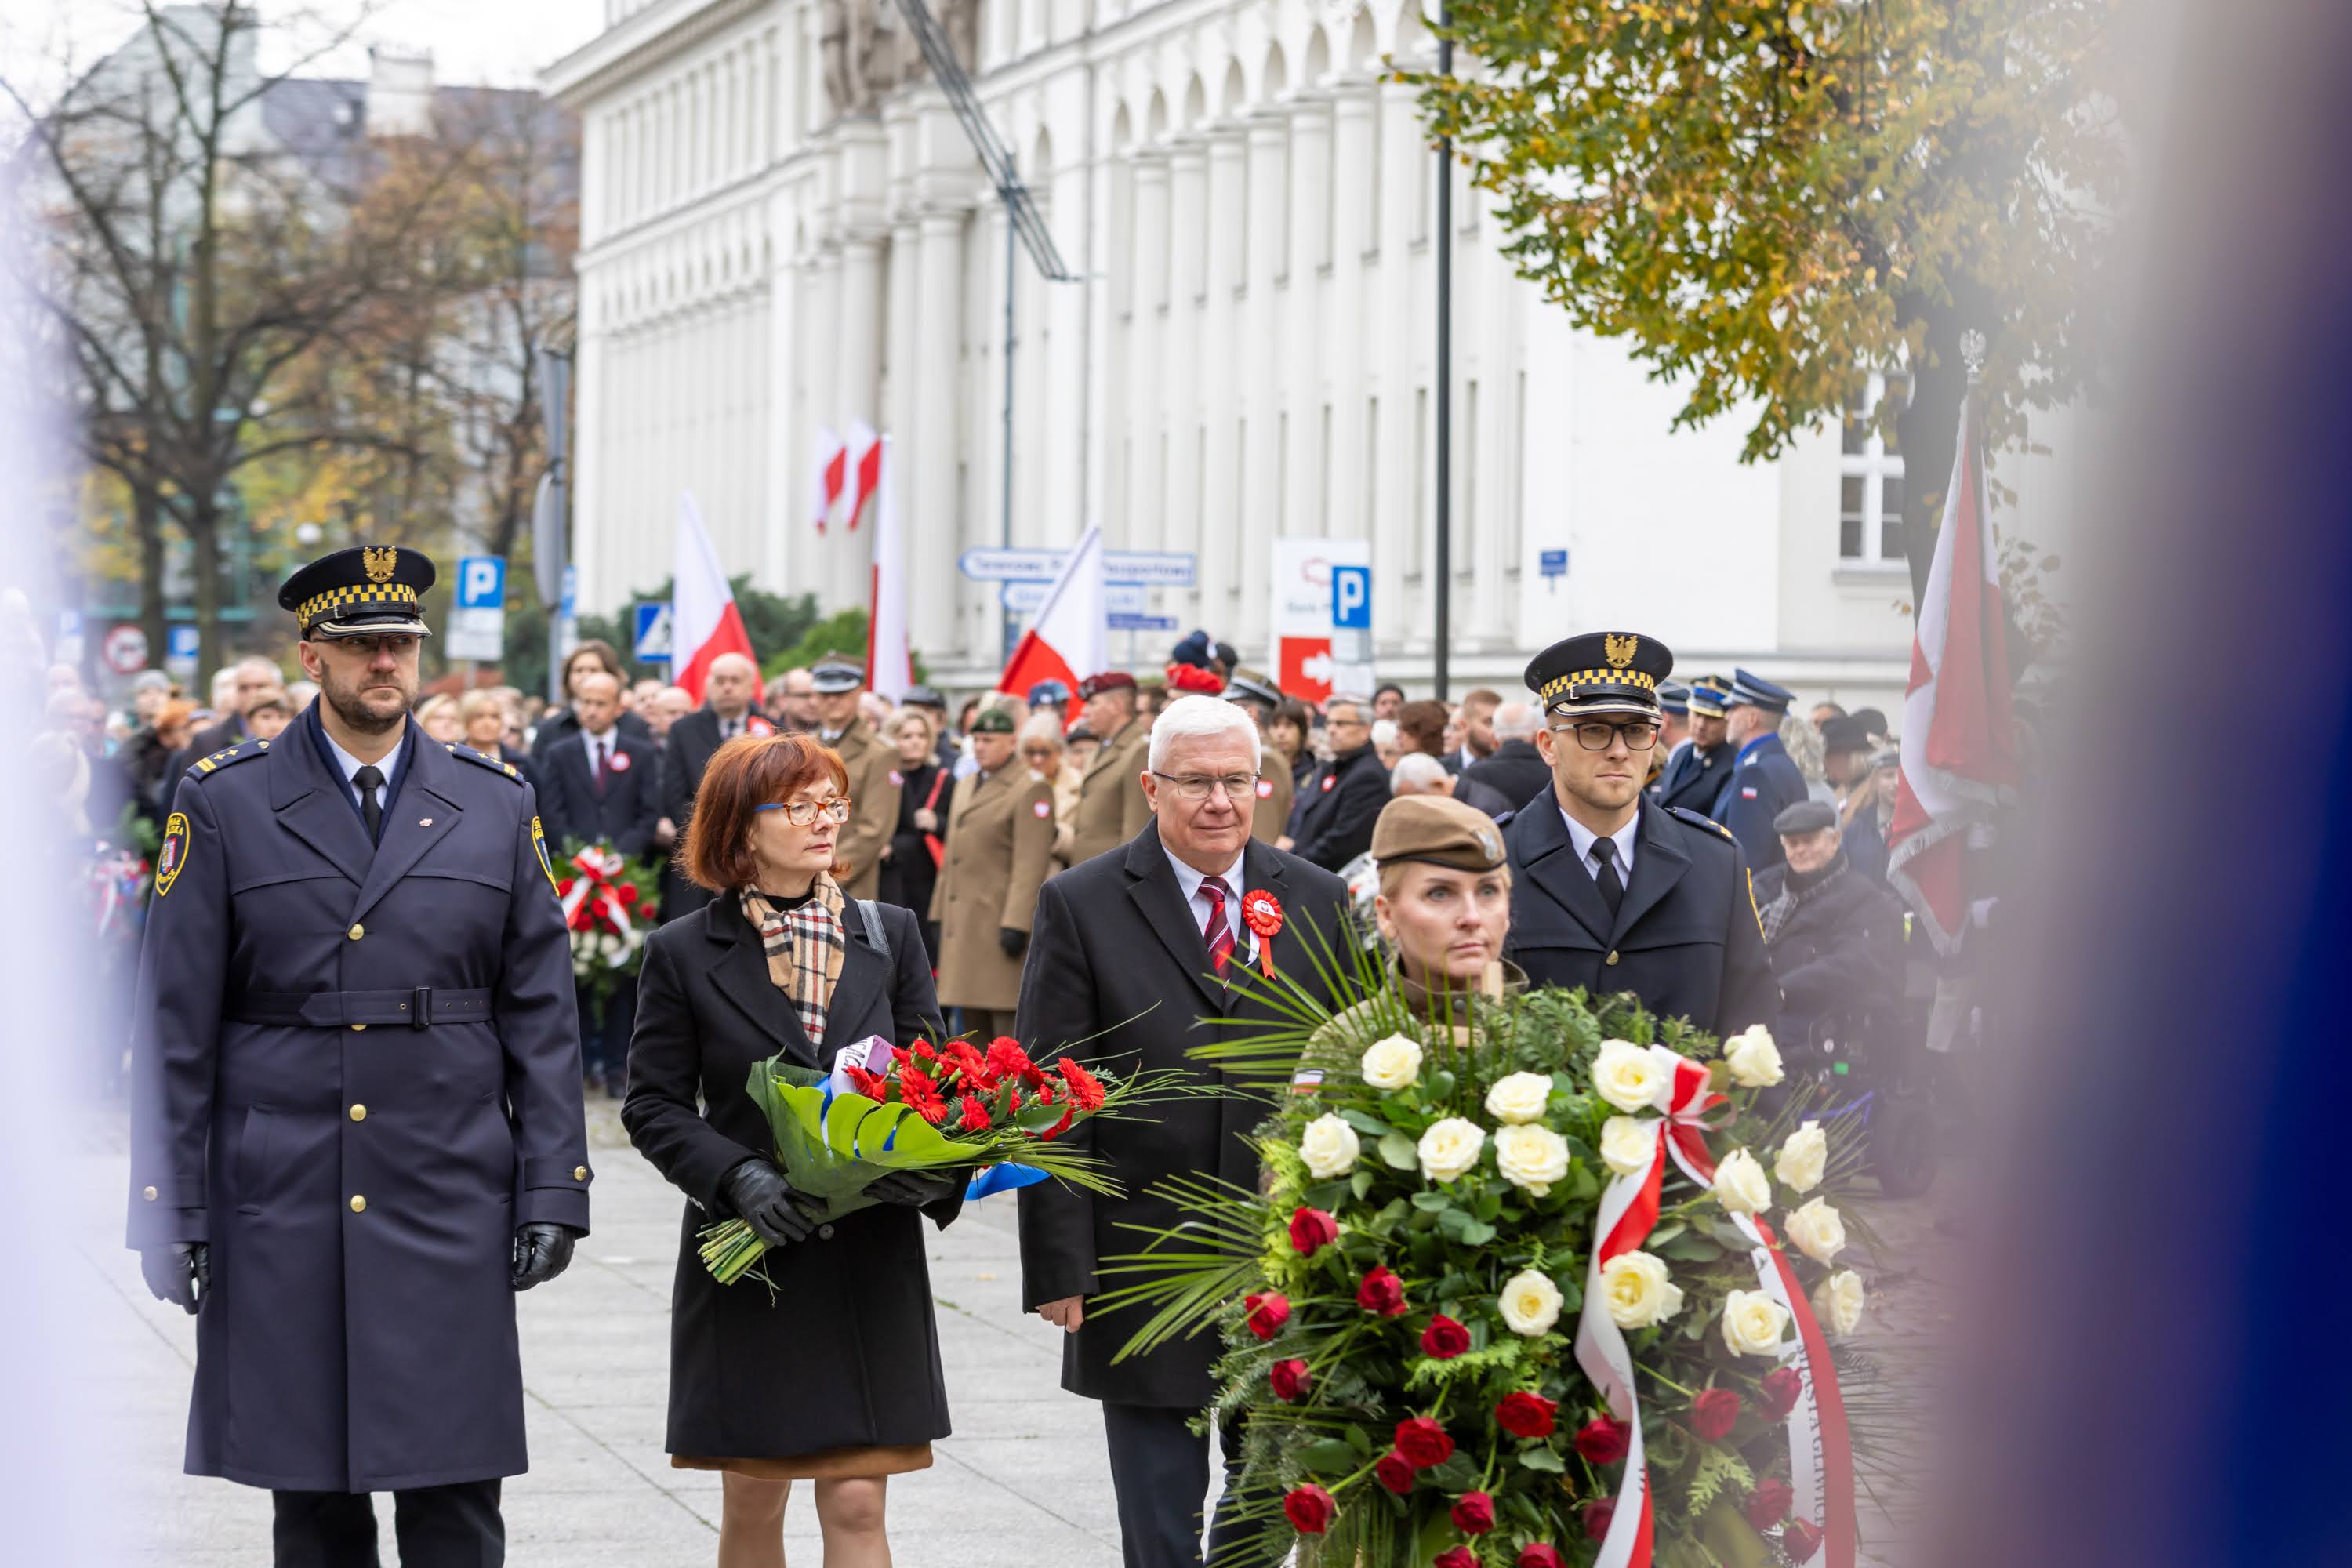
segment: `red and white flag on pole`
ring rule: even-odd
[[[721,655],[731,651],[751,658],[754,652],[726,574],[690,492],[681,491],[675,543],[672,626],[672,666],[675,682],[699,705],[710,662]]]
[[[860,421],[852,423],[846,447],[853,468],[852,480],[854,487],[846,518],[847,528],[853,531],[857,528],[862,517],[879,488],[883,447],[881,439],[871,427]]]
[[[1974,393],[1963,404],[1958,452],[1925,594],[1918,606],[1911,668],[1903,719],[1899,790],[1890,829],[1889,880],[1906,898],[1940,953],[1954,950],[1966,925],[1969,900],[1963,863],[1971,827],[1991,822],[1996,807],[2013,800],[2018,774],[2005,629],[1996,549],[1986,505]]]
[[[877,444],[879,455],[866,663],[868,689],[895,700],[914,684],[908,630],[908,584],[899,519],[896,504],[896,452],[890,438],[885,435]]]
[[[1075,691],[1083,678],[1108,668],[1108,604],[1100,530],[1089,527],[1073,548],[1043,603],[1030,629],[1024,633],[995,689],[1019,695],[1042,679],[1058,679]]]
[[[810,520],[816,532],[823,535],[841,499],[846,480],[847,450],[844,441],[830,429],[820,426],[815,433],[813,453]]]

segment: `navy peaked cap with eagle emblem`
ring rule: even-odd
[[[1548,647],[1528,664],[1523,679],[1549,713],[1572,717],[1617,712],[1659,715],[1658,684],[1672,671],[1673,656],[1665,645],[1648,636],[1625,632],[1598,632],[1567,638]]]
[[[421,552],[400,546],[359,546],[334,552],[298,570],[278,588],[278,605],[296,616],[303,638],[314,640],[387,635],[430,636],[422,616],[421,595],[435,584],[437,574],[434,562]]]

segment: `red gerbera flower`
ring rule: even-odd
[[[909,1067],[902,1069],[898,1077],[900,1096],[905,1104],[929,1123],[937,1125],[946,1119],[948,1107],[939,1095],[935,1085],[929,1076],[919,1068]]]
[[[845,1068],[845,1074],[856,1092],[877,1100],[883,1100],[887,1092],[887,1081],[882,1076],[854,1066]]]

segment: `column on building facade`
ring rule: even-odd
[[[918,275],[915,335],[908,357],[914,385],[913,420],[908,443],[910,458],[906,469],[913,482],[898,491],[913,586],[909,626],[914,647],[929,656],[950,656],[956,650],[954,595],[957,574],[944,560],[956,538],[959,440],[954,426],[961,337],[965,212],[934,207],[922,213],[916,245],[905,266]]]
[[[1436,155],[1420,142],[1417,89],[1408,83],[1381,83],[1381,193],[1380,205],[1379,334],[1372,345],[1374,382],[1381,402],[1375,491],[1373,616],[1377,650],[1401,649],[1417,626],[1422,583],[1408,581],[1415,526],[1425,503],[1422,496],[1424,457],[1416,446],[1416,404],[1423,393],[1419,372],[1428,338],[1421,327],[1429,315],[1415,282],[1424,274],[1412,244],[1420,191],[1420,162]]]
[[[1158,538],[1164,478],[1158,458],[1163,408],[1161,374],[1168,257],[1169,163],[1164,153],[1153,148],[1138,153],[1133,161],[1134,241],[1129,256],[1131,315],[1128,339],[1125,447],[1126,496],[1118,514],[1106,520],[1107,542],[1113,548],[1151,549]]]
[[[1240,584],[1237,555],[1244,547],[1237,508],[1241,456],[1238,438],[1240,344],[1236,292],[1243,280],[1247,225],[1244,138],[1239,128],[1228,125],[1212,132],[1208,141],[1205,298],[1200,331],[1189,347],[1198,363],[1198,402],[1203,425],[1197,530],[1185,525],[1197,553],[1201,619],[1231,641],[1235,637]],[[1262,662],[1262,655],[1248,649],[1250,659]]]
[[[843,237],[835,341],[832,427],[845,438],[853,424],[862,422],[878,426],[884,414],[878,405],[883,240],[880,235],[857,230]],[[851,541],[864,541],[863,524],[855,534],[835,528],[827,555],[822,606],[829,612],[864,602],[859,567]]]
[[[1327,390],[1321,360],[1322,279],[1330,172],[1331,122],[1328,100],[1319,93],[1301,92],[1293,104],[1291,118],[1291,214],[1286,333],[1287,442],[1283,534],[1295,537],[1320,534],[1327,503],[1323,419]]]
[[[1283,356],[1280,351],[1280,326],[1284,290],[1276,284],[1286,263],[1286,169],[1289,153],[1287,114],[1272,108],[1251,116],[1246,128],[1247,227],[1238,405],[1244,421],[1239,615],[1236,645],[1263,650],[1269,646],[1271,547],[1282,512],[1280,430]]]
[[[793,245],[798,216],[798,189],[788,186],[775,191],[767,203],[768,320],[761,350],[766,358],[767,391],[760,424],[768,452],[762,510],[765,521],[759,565],[761,585],[780,592],[792,577],[795,541],[809,526],[803,513],[810,487],[809,465],[812,442],[808,426],[801,423],[802,380],[799,333],[801,294],[805,276]]]
[[[1333,295],[1328,320],[1336,325],[1325,344],[1325,376],[1332,401],[1328,511],[1332,537],[1365,539],[1370,532],[1364,477],[1368,453],[1367,402],[1372,347],[1367,339],[1392,329],[1373,325],[1367,314],[1366,252],[1376,242],[1370,226],[1375,164],[1372,84],[1354,80],[1336,89],[1333,96],[1331,282]]]
[[[1161,466],[1158,525],[1150,549],[1179,547],[1199,550],[1202,475],[1200,471],[1201,371],[1197,346],[1202,335],[1203,241],[1207,222],[1205,142],[1190,136],[1171,150],[1170,163],[1170,210],[1167,304],[1161,325],[1160,382],[1166,391],[1157,449]]]
[[[1045,355],[1045,487],[1042,510],[1043,539],[1055,544],[1073,543],[1090,515],[1086,492],[1090,469],[1087,446],[1098,421],[1088,390],[1088,355],[1094,352],[1088,315],[1101,288],[1088,281],[1053,284],[1045,289],[1045,314],[1049,335]],[[1087,200],[1089,172],[1085,163],[1070,159],[1053,172],[1049,190],[1040,192],[1040,203],[1053,229],[1068,270],[1087,279],[1085,233],[1093,205]]]
[[[610,525],[604,493],[609,481],[604,444],[615,426],[607,406],[613,396],[608,373],[607,342],[611,328],[610,312],[594,308],[592,286],[583,281],[579,316],[585,328],[580,334],[574,357],[573,384],[583,394],[575,399],[570,470],[564,477],[571,489],[578,574],[583,584],[593,582],[596,542]]]
[[[898,499],[903,520],[912,499],[908,466],[909,440],[917,421],[916,403],[922,373],[916,356],[921,309],[919,259],[921,234],[919,214],[911,205],[898,205],[907,193],[903,188],[893,193],[895,211],[885,269],[887,289],[887,319],[883,331],[882,408],[876,427],[894,437],[894,450],[899,455]]]

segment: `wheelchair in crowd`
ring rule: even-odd
[[[1902,995],[1881,1005],[1801,1021],[1786,1019],[1776,1035],[1790,1080],[1811,1085],[1812,1102],[1804,1113],[1841,1141],[1859,1133],[1867,1167],[1889,1198],[1912,1198],[1928,1192],[1940,1164],[1940,1131],[1932,1099],[1932,1071],[1926,1043],[1936,986],[1936,966],[1924,943],[1907,947]]]

